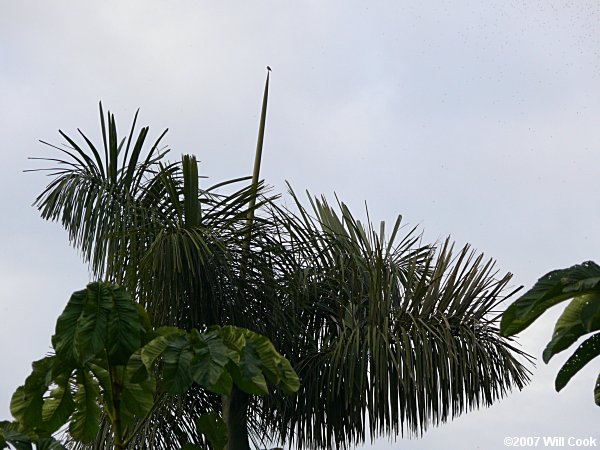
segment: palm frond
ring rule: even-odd
[[[365,225],[354,218],[346,206],[339,202],[339,216],[324,200],[312,199],[312,216],[298,203],[298,220],[289,225],[290,235],[312,243],[306,250],[306,266],[302,274],[307,308],[298,318],[306,331],[289,357],[302,379],[301,390],[294,399],[274,398],[273,409],[278,411],[268,420],[278,423],[282,439],[292,441],[299,448],[332,448],[358,444],[381,435],[420,435],[431,425],[436,425],[470,409],[486,406],[505,395],[513,386],[521,389],[528,381],[528,372],[519,359],[527,356],[499,335],[493,309],[505,296],[510,273],[498,278],[493,264],[465,246],[455,257],[451,243],[448,239],[437,248],[420,244],[420,238],[413,229],[396,241],[386,241],[382,225],[377,233],[369,221]],[[401,225],[398,220],[391,235],[396,239]]]
[[[92,142],[79,130],[94,158],[88,156],[85,150],[65,133],[59,131],[68,144],[67,149],[48,144],[66,154],[69,159],[41,158],[59,165],[52,169],[53,179],[37,198],[34,203],[44,219],[60,221],[69,234],[70,242],[82,252],[84,259],[89,262],[92,273],[99,278],[112,271],[106,266],[124,252],[123,248],[130,245],[131,230],[150,220],[139,201],[145,192],[143,184],[151,185],[155,168],[169,150],[157,148],[164,132],[148,151],[143,163],[138,162],[148,131],[147,126],[141,130],[132,153],[121,158],[122,143],[118,146],[114,116],[108,112],[108,128],[106,125],[100,104],[102,131],[104,138],[108,133],[109,143],[105,143],[104,162]],[[118,234],[122,239],[110,239]],[[133,126],[130,137],[135,133]]]

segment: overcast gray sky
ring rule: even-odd
[[[3,367],[0,385],[0,419],[9,417],[9,397],[30,371],[30,363],[48,351],[55,320],[72,292],[88,283],[87,271],[58,225],[43,222],[30,204],[47,182],[41,173],[25,174],[21,170],[36,166],[25,157],[53,154],[36,139],[60,143],[59,128],[71,134],[79,127],[98,138],[97,101],[115,113],[122,132],[126,132],[136,108],[141,107],[140,122],[155,136],[168,127],[166,140],[177,159],[181,153],[196,153],[203,174],[215,181],[250,174],[266,65],[273,68],[262,175],[276,190],[284,191],[286,179],[299,191],[341,196],[357,213],[368,202],[371,218],[391,221],[400,212],[407,224],[420,226],[430,241],[450,235],[461,245],[468,243],[498,261],[498,269],[515,273],[514,284],[529,286],[543,273],[590,259],[600,260],[600,217],[598,181],[600,159],[600,3],[596,1],[333,1],[107,1],[101,2],[0,0],[0,128],[2,132],[0,175],[0,353]],[[600,409],[593,405],[592,390],[600,366],[595,360],[559,394],[555,393],[552,380],[567,354],[547,366],[539,361],[530,386],[487,409],[472,412],[427,433],[421,440],[377,441],[364,449],[502,449],[504,436],[566,436],[599,438]],[[559,310],[546,315],[519,339],[526,350],[539,358]]]

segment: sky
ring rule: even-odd
[[[366,201],[371,219],[392,222],[399,213],[408,226],[418,226],[430,242],[451,235],[459,247],[467,243],[496,260],[499,273],[514,272],[513,285],[529,287],[546,272],[589,260],[600,261],[600,192],[597,188],[600,159],[600,4],[596,1],[513,0],[465,1],[231,1],[227,2],[143,0],[99,2],[0,0],[0,157],[0,352],[3,370],[0,385],[0,419],[8,419],[10,395],[30,372],[30,363],[48,352],[55,322],[71,293],[90,281],[86,268],[59,225],[43,221],[31,204],[49,180],[40,173],[23,173],[40,165],[26,157],[55,155],[37,140],[61,143],[58,128],[74,135],[78,127],[99,141],[98,100],[115,113],[121,132],[126,133],[136,109],[141,108],[139,120],[156,137],[168,127],[166,139],[175,160],[183,153],[196,153],[206,184],[249,174],[252,166],[266,66],[273,68],[261,175],[276,192],[286,192],[286,180],[298,191],[339,197],[360,215]],[[570,351],[546,365],[539,359],[530,385],[487,408],[470,412],[426,433],[421,439],[379,439],[360,448],[377,450],[400,449],[503,449],[505,437],[536,436],[599,437],[600,409],[593,404],[592,390],[600,365],[594,360],[560,393],[554,392],[554,377]],[[539,358],[562,306],[558,306],[519,337],[523,349]]]

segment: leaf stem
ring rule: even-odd
[[[116,450],[125,450],[126,446],[123,441],[123,436],[121,415],[120,404],[121,384],[117,378],[115,367],[109,366],[110,379],[112,390],[112,398],[114,414],[114,417],[112,421],[113,437],[114,446]]]

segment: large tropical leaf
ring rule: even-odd
[[[77,375],[77,385],[74,397],[75,409],[69,425],[69,432],[73,437],[81,442],[86,443],[93,441],[97,434],[99,429],[100,415],[100,408],[98,404],[99,394],[99,388],[97,382],[85,371],[80,371]]]
[[[124,423],[129,427],[133,426],[137,421],[147,416],[155,405],[156,381],[155,377],[149,377],[143,381],[135,382],[125,376],[125,381],[123,387],[121,399],[121,412]]]
[[[168,344],[162,356],[164,379],[164,388],[166,392],[174,394],[181,394],[187,391],[191,386],[193,382],[191,369],[191,365],[194,354],[187,335],[183,335],[175,338]]]
[[[540,278],[535,285],[507,308],[503,315],[501,323],[501,330],[503,335],[508,336],[513,335],[525,329],[549,308],[561,302],[577,296],[598,292],[600,288],[600,266],[590,260],[566,269],[556,270],[549,273]]]
[[[19,431],[19,425],[15,423],[11,423],[3,420],[0,424],[0,449],[9,448],[13,448],[17,450],[31,450],[34,448],[38,450],[67,450],[64,446],[53,437],[45,437],[33,436]],[[8,447],[9,443],[12,447]]]
[[[84,292],[85,299],[81,313],[74,328],[74,334],[73,341],[75,354],[79,363],[84,364],[94,358],[104,350],[109,337],[108,323],[113,305],[109,286],[98,283],[91,283]]]
[[[568,348],[584,335],[600,329],[600,266],[590,260],[581,264],[565,269],[553,271],[545,275],[527,292],[507,308],[503,315],[501,325],[501,334],[508,336],[518,333],[527,327],[549,308],[563,301],[572,299],[557,321],[552,336],[543,353],[543,358],[546,363],[556,354]],[[571,378],[589,362],[600,354],[600,333],[597,333],[582,343],[562,367],[556,376],[555,387],[558,392],[569,382]],[[597,381],[594,391],[595,403],[600,407],[600,386]]]
[[[34,429],[42,422],[43,402],[43,397],[52,381],[51,374],[53,359],[52,357],[46,357],[32,363],[32,372],[27,378],[24,385],[19,387],[12,396],[10,407],[12,416],[19,422],[30,429]]]
[[[231,392],[233,384],[233,380],[226,367],[230,360],[227,347],[216,330],[201,335],[196,330],[192,330],[192,336],[194,347],[194,356],[191,364],[191,368],[194,382],[203,387],[215,393],[225,395]]]
[[[594,321],[594,315],[590,313],[588,318],[583,311],[589,311],[591,306],[591,311],[600,311],[600,288],[597,292],[578,296],[569,303],[557,321],[555,327],[551,341],[547,345],[543,353],[543,358],[546,363],[550,360],[552,356],[564,350],[573,344],[584,334],[600,329],[600,314]]]
[[[62,374],[55,378],[55,387],[51,390],[47,399],[45,399],[42,409],[42,420],[44,423],[44,428],[50,432],[55,432],[66,423],[73,412],[75,405],[71,391],[70,383],[71,379],[70,375]]]
[[[138,311],[134,305],[129,294],[123,288],[117,288],[110,291],[112,298],[112,306],[108,322],[108,337],[107,342],[108,358],[109,364],[116,365],[122,365],[126,364],[132,354],[142,345],[143,337],[146,331]]]
[[[57,320],[56,331],[52,340],[58,358],[68,365],[76,362],[81,366],[95,358],[106,349],[110,364],[124,365],[133,352],[140,347],[146,329],[143,321],[143,317],[133,304],[129,296],[124,289],[107,283],[95,282],[88,285],[86,289],[73,294],[63,312]]]
[[[262,371],[262,366],[260,357],[257,352],[255,344],[252,340],[247,339],[240,353],[240,357],[239,364],[233,367],[232,373],[235,384],[243,391],[249,394],[260,395],[265,395],[269,394],[267,383]]]
[[[593,359],[600,355],[600,333],[597,333],[583,342],[576,350],[558,372],[555,384],[556,390],[559,391],[567,384],[574,375]]]
[[[55,333],[52,338],[52,344],[58,358],[63,360],[66,365],[70,366],[76,363],[77,358],[75,346],[75,337],[78,321],[83,312],[84,307],[86,300],[86,289],[72,294],[65,308],[59,317],[56,324]]]
[[[160,358],[170,344],[175,340],[182,337],[185,341],[185,331],[179,329],[175,327],[161,327],[155,332],[156,336],[145,345],[140,351],[141,360],[146,368],[147,371],[151,371],[155,362]]]
[[[32,441],[30,437],[22,432],[18,431],[18,426],[5,420],[0,423],[0,448],[11,448],[7,446],[10,444],[17,450],[32,450]]]

